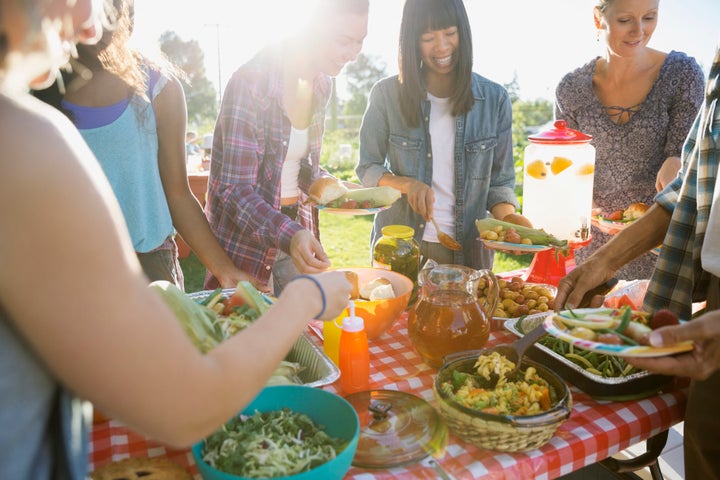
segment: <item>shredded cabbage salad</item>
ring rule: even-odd
[[[278,411],[258,412],[251,416],[239,416],[234,418],[206,439],[203,451],[203,459],[213,467],[224,472],[254,478],[271,478],[291,475],[307,471],[319,466],[335,458],[348,445],[345,440],[331,437],[307,415],[284,409]]]

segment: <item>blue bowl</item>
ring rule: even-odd
[[[330,392],[315,388],[297,385],[268,386],[240,413],[251,416],[255,411],[266,412],[287,408],[295,412],[306,414],[319,425],[323,426],[328,435],[348,441],[346,448],[334,459],[309,471],[289,476],[275,478],[291,480],[341,480],[350,467],[357,447],[359,435],[359,419],[355,410],[344,398]],[[242,480],[248,478],[219,471],[202,460],[204,440],[195,444],[192,449],[193,455],[203,480]]]

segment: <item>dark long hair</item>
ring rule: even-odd
[[[472,80],[472,41],[469,20],[462,0],[406,0],[401,23],[398,55],[400,90],[400,106],[402,114],[408,126],[419,127],[421,114],[420,105],[426,97],[426,86],[421,64],[420,37],[429,30],[440,30],[455,26],[458,30],[459,40],[455,80],[456,84],[451,97],[452,113],[456,116],[464,114],[471,110],[474,101],[471,88]]]

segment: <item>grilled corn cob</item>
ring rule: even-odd
[[[476,226],[480,234],[484,231],[492,230],[498,226],[505,230],[512,228],[523,238],[531,239],[533,245],[543,245],[556,247],[563,255],[567,255],[568,245],[567,240],[560,240],[543,230],[530,228],[507,222],[502,221],[492,218],[476,219]]]

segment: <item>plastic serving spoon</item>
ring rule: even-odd
[[[431,219],[437,233],[438,239],[441,244],[447,248],[451,250],[458,251],[462,250],[462,245],[446,233],[442,232],[439,227],[433,216]]]

